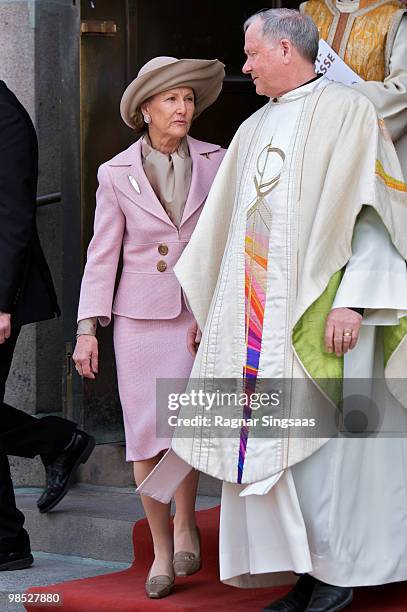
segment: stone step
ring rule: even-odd
[[[120,444],[98,444],[87,462],[78,469],[77,482],[99,486],[120,487],[134,487],[134,481],[132,463],[125,460],[125,446]],[[42,487],[44,483],[44,469],[40,458],[28,459],[17,457],[10,457],[11,470],[13,481],[16,487]],[[221,482],[201,473],[198,495],[209,496],[220,496],[221,488]]]
[[[16,489],[17,506],[22,510],[26,518],[25,527],[30,535],[32,550],[38,551],[110,561],[130,563],[133,559],[132,531],[135,522],[145,516],[139,495],[135,491],[134,487],[106,487],[83,484],[76,484],[56,508],[47,514],[40,514],[35,506],[42,489]],[[198,495],[196,509],[204,509],[218,505],[220,497]]]

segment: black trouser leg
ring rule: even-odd
[[[24,516],[16,507],[14,492],[10,474],[8,458],[4,452],[0,452],[0,552],[19,551],[30,551],[30,546],[28,534],[23,527],[24,521]],[[5,387],[11,364],[14,350],[20,330],[20,328],[16,328],[13,332],[10,338],[4,343],[0,345],[0,406],[2,409],[5,391]],[[1,431],[6,430],[7,424],[1,411],[0,418],[0,425]]]
[[[15,347],[21,329],[22,328],[18,327],[12,330],[11,337],[2,344],[0,344],[0,404],[3,403],[4,398],[6,381],[10,370],[12,360]]]
[[[9,455],[16,455],[20,457],[34,457],[38,455],[45,456],[59,454],[70,441],[77,425],[71,421],[53,416],[45,417],[38,419],[3,402],[7,378],[9,373],[15,347],[21,328],[15,328],[7,341],[0,345],[0,452]]]
[[[39,454],[43,456],[59,454],[69,442],[76,428],[76,424],[68,420],[53,416],[38,419],[24,412],[4,403],[5,387],[11,364],[15,347],[21,328],[15,328],[12,332],[11,337],[4,343],[0,345],[0,452],[9,455],[14,455],[31,458]]]
[[[0,345],[0,552],[29,550],[29,540],[27,532],[23,528],[24,516],[16,507],[14,494],[7,455],[14,455],[31,458],[39,454],[44,458],[60,453],[69,442],[76,428],[75,424],[67,420],[56,417],[46,417],[38,419],[4,403],[5,387],[20,329],[15,327],[10,338],[4,343]]]
[[[23,527],[24,521],[24,516],[21,511],[17,509],[14,494],[10,473],[8,458],[5,454],[0,453],[0,548],[0,552],[22,552],[30,550],[30,544],[28,535],[26,531]]]
[[[0,414],[0,452],[10,455],[32,458],[39,454],[43,457],[57,455],[68,445],[76,429],[76,424],[60,417],[51,416],[38,419],[2,402]]]

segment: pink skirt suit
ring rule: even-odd
[[[108,325],[114,313],[114,342],[119,392],[123,411],[126,442],[126,457],[129,462],[151,458],[169,447],[170,439],[156,437],[156,378],[189,378],[193,360],[186,347],[186,332],[193,320],[182,299],[182,290],[174,273],[173,268],[191,236],[218,168],[225,152],[219,146],[196,140],[187,135],[184,145],[192,167],[189,190],[179,223],[173,223],[174,215],[158,198],[145,172],[142,139],[100,166],[98,174],[99,183],[93,237],[89,246],[82,284],[77,321],[96,317],[102,326]],[[116,295],[114,289],[119,257],[123,248],[123,266]]]

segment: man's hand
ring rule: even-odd
[[[75,364],[76,369],[79,375],[91,379],[95,379],[95,376],[98,372],[98,342],[96,336],[87,335],[83,334],[78,336],[76,346],[72,358]]]
[[[188,328],[187,335],[187,346],[188,350],[194,358],[196,356],[200,341],[201,341],[202,334],[200,330],[196,321]]]
[[[11,314],[7,313],[0,312],[0,344],[2,344],[10,337],[11,333]]]
[[[337,356],[341,356],[356,346],[358,340],[362,316],[356,312],[348,308],[336,308],[331,310],[327,318],[325,334],[325,341],[326,351],[329,353],[335,352]]]

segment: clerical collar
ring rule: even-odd
[[[324,76],[320,73],[317,73],[316,76],[292,90],[284,94],[279,97],[270,98],[271,103],[279,103],[280,101],[284,101],[288,98],[292,99],[294,95],[294,97],[301,97],[307,93],[311,93],[307,91],[306,92],[307,86],[320,79]],[[301,89],[305,87],[305,90]]]

